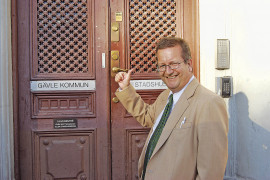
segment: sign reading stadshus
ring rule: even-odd
[[[167,87],[165,83],[161,80],[131,80],[130,82],[135,89],[138,90],[146,90],[163,89],[167,89]]]

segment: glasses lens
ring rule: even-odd
[[[171,64],[170,67],[172,69],[177,69],[179,67],[179,63],[173,63],[175,64]]]
[[[167,66],[171,69],[173,70],[179,68],[179,67],[182,62],[178,63],[174,63],[169,65],[166,65],[158,66],[158,71],[163,72],[165,71]]]
[[[167,66],[162,65],[164,66],[158,66],[158,71],[162,72],[165,71],[166,67]]]

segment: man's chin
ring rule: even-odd
[[[166,84],[169,89],[172,90],[176,89],[177,87],[173,85],[169,84]]]

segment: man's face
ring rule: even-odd
[[[192,68],[191,70],[192,64],[192,60],[190,60],[186,63],[185,63],[183,58],[182,57],[182,48],[179,46],[174,46],[176,47],[172,47],[158,50],[157,54],[158,62],[159,67],[166,65],[171,65],[175,64],[180,63],[176,69],[171,69],[170,67],[166,66],[164,72],[159,72],[160,77],[167,86],[173,93],[178,92],[188,83],[192,75]]]

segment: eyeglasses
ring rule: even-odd
[[[173,70],[179,68],[181,63],[185,62],[183,60],[182,62],[174,63],[167,65],[162,65],[157,67],[157,69],[159,72],[163,72],[166,71],[166,67],[168,66],[169,68]]]

